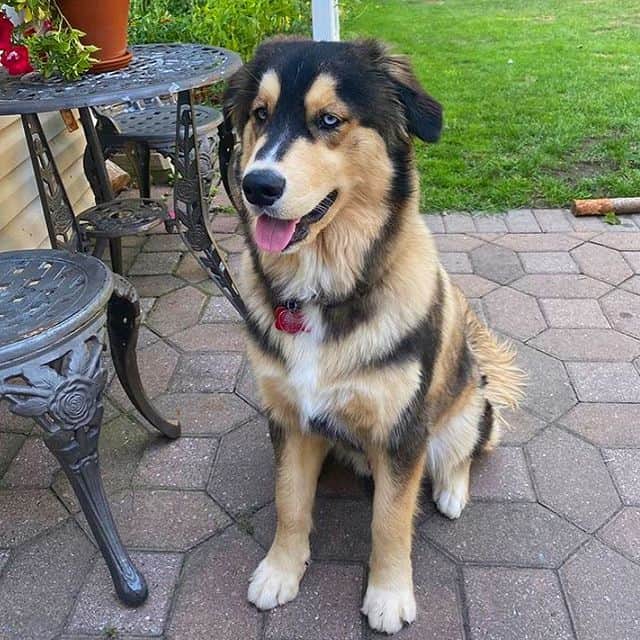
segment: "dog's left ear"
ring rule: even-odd
[[[381,66],[394,83],[397,96],[403,106],[409,132],[427,142],[435,142],[439,139],[443,125],[443,113],[442,106],[423,89],[415,75],[410,62],[405,56],[391,54],[385,45],[377,41],[369,41],[365,43],[370,47],[370,51],[375,63]]]

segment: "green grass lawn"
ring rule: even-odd
[[[382,2],[363,0],[343,23],[343,37],[374,36],[391,43],[396,51],[409,54],[425,87],[444,105],[446,126],[438,145],[417,145],[424,210],[504,210],[508,208],[562,206],[577,196],[640,196],[640,0],[386,0]]]

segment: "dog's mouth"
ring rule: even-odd
[[[338,191],[334,189],[307,214],[301,218],[291,220],[275,218],[263,212],[257,219],[255,230],[255,240],[258,247],[262,250],[275,253],[284,251],[292,245],[301,241],[308,235],[310,226],[323,218],[337,199]]]

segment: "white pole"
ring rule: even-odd
[[[337,41],[340,39],[339,26],[339,19],[338,0],[312,0],[312,14],[313,36],[314,40],[319,41]]]

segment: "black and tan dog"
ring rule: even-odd
[[[358,470],[373,475],[375,487],[369,581],[362,609],[372,628],[393,634],[416,616],[411,562],[412,524],[423,473],[432,476],[434,500],[442,514],[457,519],[467,501],[471,458],[497,441],[496,411],[517,403],[523,375],[513,365],[513,354],[480,323],[439,262],[432,238],[419,214],[411,135],[433,143],[439,136],[442,124],[441,107],[423,91],[404,58],[393,56],[378,42],[317,43],[293,40],[275,40],[260,46],[253,60],[231,78],[224,105],[242,144],[232,171],[249,247],[243,266],[241,289],[248,308],[249,354],[269,420],[277,467],[276,491],[277,529],[271,548],[252,576],[247,597],[263,610],[294,599],[309,558],[309,537],[316,484],[323,461],[330,449],[353,462]]]

